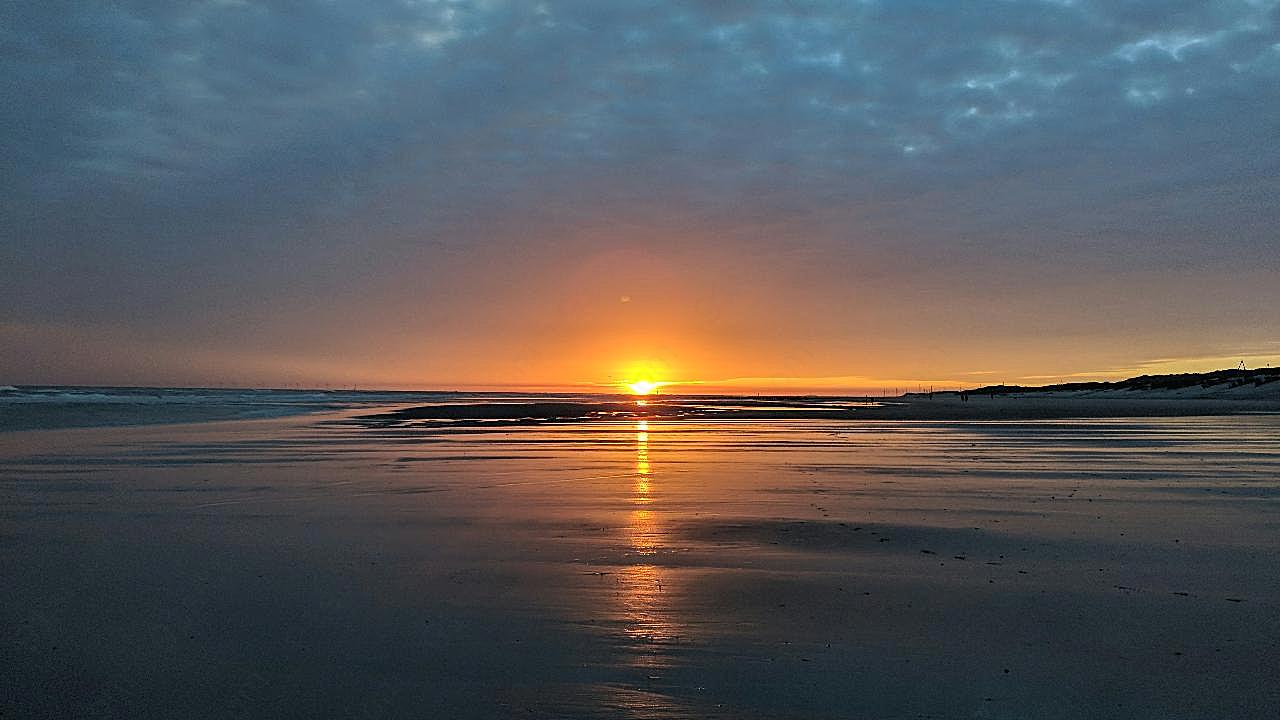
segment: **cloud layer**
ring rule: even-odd
[[[560,282],[580,261],[618,252],[677,259],[701,270],[653,284],[651,295],[705,300],[710,318],[688,326],[746,353],[751,343],[733,337],[749,315],[800,344],[822,336],[839,348],[867,329],[895,338],[877,352],[915,346],[936,332],[979,330],[1002,342],[1035,339],[1046,322],[1090,343],[1114,343],[1139,331],[1155,358],[1189,343],[1188,353],[1229,352],[1232,343],[1273,339],[1280,329],[1263,308],[1276,305],[1280,215],[1280,2],[1269,0],[1094,2],[1061,0],[985,2],[429,2],[138,2],[9,3],[1,11],[2,262],[14,272],[0,287],[0,322],[118,333],[122,342],[239,343],[263,354],[360,362],[345,349],[383,343],[404,324],[460,351],[494,353],[502,348],[476,339],[513,317],[564,338],[598,330],[589,322],[544,320],[572,295]],[[821,367],[773,359],[740,371],[865,376],[864,357],[848,353]],[[442,364],[413,371],[402,382],[454,379]],[[914,313],[817,309],[853,301]],[[616,284],[644,288],[647,279],[622,269]],[[1133,316],[1132,326],[1110,316],[1118,305]]]

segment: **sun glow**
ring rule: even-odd
[[[654,395],[672,383],[661,378],[671,378],[671,371],[664,362],[650,359],[633,361],[617,367],[613,376],[613,383],[619,392],[639,397]]]
[[[625,383],[625,387],[632,395],[649,395],[655,393],[664,383],[657,382],[649,380],[638,380],[631,382]]]

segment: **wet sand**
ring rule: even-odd
[[[955,392],[888,398],[827,398],[821,397],[754,399],[713,396],[664,396],[651,398],[643,404],[616,401],[467,403],[418,405],[361,415],[356,420],[373,427],[412,426],[525,426],[550,423],[610,420],[752,421],[805,420],[953,420],[965,421],[1192,417],[1268,414],[1280,414],[1280,399],[1153,398],[1129,397],[1127,393],[1106,393],[1085,397],[1056,394],[974,395],[964,400]]]
[[[0,717],[951,718],[1271,718],[1280,702],[1280,559],[1280,416],[1245,416],[1048,421],[639,420],[488,427],[339,422],[325,416],[189,425],[0,434]]]

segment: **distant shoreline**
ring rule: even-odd
[[[439,428],[519,426],[555,423],[626,421],[710,422],[819,420],[846,421],[994,421],[1138,418],[1280,414],[1280,400],[1077,398],[997,396],[973,397],[966,401],[952,394],[931,399],[926,397],[902,398],[873,402],[832,403],[778,402],[769,404],[739,405],[728,399],[718,403],[696,398],[668,398],[648,400],[644,406],[633,402],[581,403],[486,403],[420,406],[359,416],[354,421],[372,427],[418,426]]]
[[[798,395],[634,395],[590,393],[465,393],[430,391],[316,391],[155,388],[106,388],[39,386],[0,386],[0,431],[167,424],[267,418],[323,412],[366,412],[352,419],[366,426],[512,426],[590,421],[758,421],[811,420],[1001,421],[1104,418],[1213,416],[1280,413],[1280,367],[1181,375],[1145,376],[1109,383],[1076,383],[1035,387],[998,385],[969,390],[906,394],[894,397]]]
[[[1125,397],[1142,397],[1154,399],[1179,398],[1280,399],[1280,366],[1251,369],[1227,369],[1208,372],[1139,376],[1117,381],[1075,382],[1038,386],[1000,385],[986,386],[961,392],[988,395],[1011,394],[1019,395],[1052,393],[1079,396],[1092,396],[1101,393],[1125,393]]]

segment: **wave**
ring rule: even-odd
[[[351,409],[377,409],[414,404],[470,404],[482,398],[492,401],[528,401],[531,396],[514,394],[406,391],[372,391],[317,389],[250,389],[55,386],[0,386],[0,431],[57,428],[204,422],[220,420],[263,418]],[[537,396],[546,401],[554,396]]]

